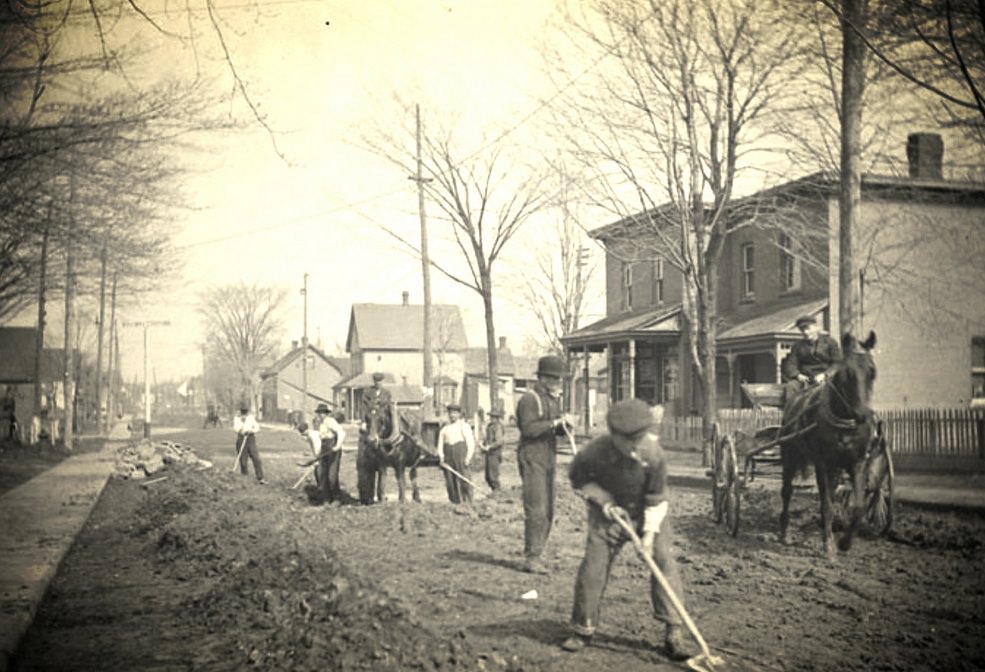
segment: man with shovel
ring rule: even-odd
[[[577,574],[572,619],[573,635],[561,645],[565,651],[576,652],[589,645],[598,625],[601,601],[613,560],[625,542],[642,537],[641,549],[652,558],[675,595],[682,599],[682,583],[671,552],[672,534],[668,512],[667,467],[656,433],[650,429],[662,417],[662,408],[656,407],[653,412],[646,402],[636,399],[619,401],[610,408],[607,418],[610,433],[596,438],[574,457],[569,469],[571,485],[587,502],[588,532],[585,554]],[[682,616],[672,604],[673,599],[664,588],[655,571],[650,583],[650,594],[654,617],[666,625],[664,652],[672,660],[685,660],[693,655],[682,625]]]
[[[255,436],[259,429],[259,425],[254,415],[250,413],[249,404],[244,402],[241,406],[239,416],[234,417],[234,429],[237,433],[237,448],[238,452],[237,459],[242,475],[248,475],[247,456],[252,461],[257,481],[261,484],[266,484],[263,474],[262,462],[257,449]]]

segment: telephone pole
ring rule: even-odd
[[[302,421],[307,422],[308,420],[307,412],[308,392],[307,360],[308,348],[307,323],[308,287],[308,273],[303,273],[303,287],[301,291],[303,298],[303,325],[302,348]]]
[[[424,183],[431,182],[430,178],[424,178],[422,172],[421,141],[421,122],[419,105],[415,105],[416,117],[416,175],[409,178],[416,181],[418,188],[419,213],[421,233],[421,252],[423,283],[423,357],[422,384],[426,395],[430,390],[431,398],[430,407],[424,407],[425,416],[432,417],[436,408],[437,400],[436,390],[433,386],[432,373],[431,312],[430,265],[428,246],[427,224],[425,208]]]
[[[151,435],[151,417],[150,394],[149,357],[148,328],[156,326],[170,326],[170,321],[139,321],[135,322],[124,322],[125,327],[143,327],[144,369],[144,426],[143,437],[149,439]]]

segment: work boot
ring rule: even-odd
[[[591,644],[591,637],[577,634],[574,634],[561,644],[561,648],[565,651],[573,653],[578,652],[582,650]]]
[[[667,627],[664,643],[664,651],[668,658],[675,661],[682,661],[694,656],[696,652],[685,632],[681,626],[672,625]]]
[[[543,561],[538,557],[528,557],[523,564],[523,571],[533,574],[545,575],[549,573]]]

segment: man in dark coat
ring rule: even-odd
[[[390,405],[392,400],[390,392],[383,387],[384,374],[380,372],[375,372],[372,376],[373,383],[372,387],[364,389],[360,399],[360,413],[361,425],[360,429],[364,431],[368,430],[371,419],[381,413]]]
[[[607,415],[609,433],[596,438],[575,456],[569,468],[570,485],[587,501],[588,531],[585,553],[577,574],[572,619],[573,636],[561,644],[566,651],[579,651],[590,643],[598,625],[601,601],[615,557],[628,538],[618,521],[622,520],[632,526],[678,598],[683,601],[682,583],[671,549],[672,539],[667,482],[667,465],[657,436],[651,429],[662,417],[662,406],[651,409],[647,403],[637,398],[614,403]],[[654,576],[650,577],[650,596],[654,617],[665,625],[664,653],[675,661],[691,657],[693,651],[684,635],[681,617],[673,607],[671,600]]]
[[[842,359],[841,347],[835,340],[826,334],[822,333],[815,317],[811,315],[805,315],[797,319],[796,325],[803,335],[803,339],[794,344],[788,356],[782,362],[782,372],[785,382],[785,409],[789,409],[792,401],[804,390],[814,385],[822,383]]]
[[[541,559],[554,519],[557,436],[564,432],[560,395],[562,378],[566,369],[565,360],[556,356],[544,356],[538,360],[537,383],[523,395],[517,404],[516,416],[520,434],[517,458],[522,484],[525,535],[524,540],[525,572],[546,573]]]

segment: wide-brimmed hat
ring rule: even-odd
[[[375,381],[383,381],[385,377],[385,375],[381,372],[374,372],[372,375],[372,380]]]
[[[327,414],[330,413],[330,409],[328,407],[325,403],[319,403],[315,410],[315,413],[323,413]]]
[[[565,361],[557,356],[550,355],[539,358],[538,362],[538,367],[536,373],[537,376],[544,375],[551,376],[559,378],[564,376],[566,367]]]
[[[817,324],[817,319],[812,315],[803,315],[798,317],[795,323],[795,327],[799,328],[805,325],[812,324]]]
[[[608,410],[607,419],[609,427],[612,432],[628,436],[636,435],[650,427],[653,422],[653,418],[649,404],[639,399],[628,399],[616,403]]]

